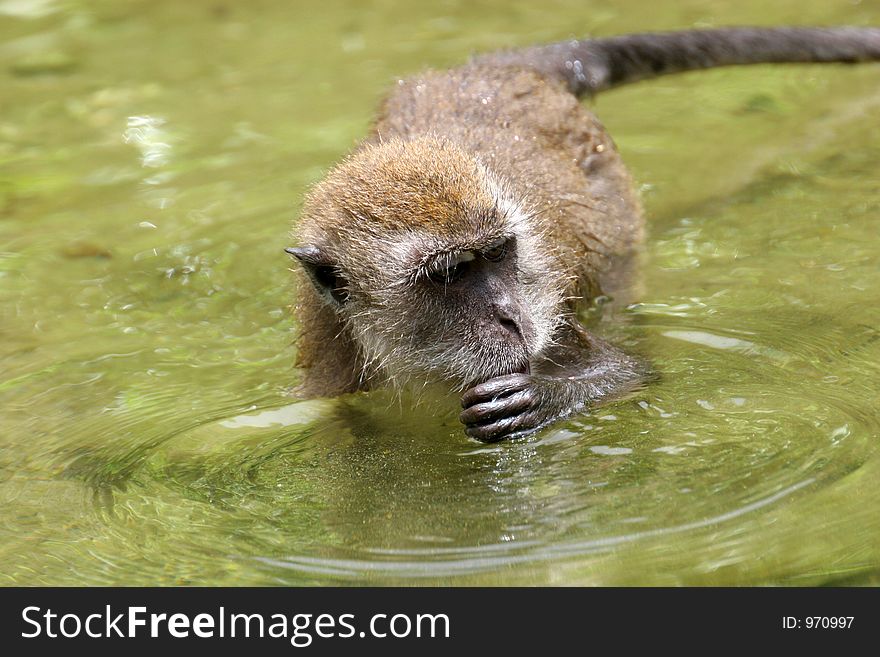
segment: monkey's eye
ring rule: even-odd
[[[489,246],[481,252],[482,256],[486,259],[492,262],[499,262],[505,258],[507,254],[509,241],[506,238],[502,238]]]
[[[470,250],[453,254],[447,254],[441,257],[430,266],[427,271],[428,278],[433,282],[444,285],[448,285],[460,279],[466,272],[469,266],[469,263],[475,259],[475,255]]]

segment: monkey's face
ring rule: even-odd
[[[310,245],[288,250],[302,262],[322,300],[330,306],[361,352],[365,378],[381,373],[395,382],[410,378],[447,381],[462,389],[489,378],[529,370],[529,360],[548,346],[561,318],[566,279],[560,279],[535,216],[520,204],[478,161],[445,142],[395,143],[372,148],[346,162],[313,192],[298,239]]]
[[[558,316],[557,299],[541,277],[542,273],[530,267],[521,238],[514,233],[491,238],[469,248],[439,252],[426,257],[413,271],[405,285],[393,284],[383,290],[374,290],[369,303],[353,302],[354,315],[349,323],[367,358],[398,378],[401,373],[427,379],[441,379],[463,388],[499,375],[529,371],[529,359],[543,350],[551,338]]]
[[[541,249],[536,248],[539,239],[514,222],[500,222],[506,232],[490,234],[456,248],[434,236],[412,232],[373,245],[369,262],[339,254],[323,265],[317,254],[327,253],[327,248],[311,252],[306,248],[292,250],[305,264],[315,288],[347,329],[363,355],[365,378],[380,374],[397,382],[408,379],[444,381],[462,389],[499,375],[529,371],[529,360],[547,347],[561,318],[562,297],[557,280],[548,273],[553,271]]]

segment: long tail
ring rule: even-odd
[[[575,95],[589,95],[628,83],[678,72],[722,66],[769,63],[808,62],[835,62],[852,63],[880,59],[880,28],[843,27],[817,28],[786,27],[782,28],[729,28],[638,34],[588,40],[576,40],[515,51],[495,53],[478,58],[480,62],[532,67],[543,73],[563,80]]]

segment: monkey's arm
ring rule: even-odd
[[[562,339],[535,363],[531,374],[511,374],[491,379],[468,390],[462,397],[463,412],[459,416],[469,436],[485,442],[492,442],[531,433],[557,420],[581,411],[600,402],[619,397],[639,387],[648,377],[647,366],[606,342],[590,334],[576,322],[567,328]]]

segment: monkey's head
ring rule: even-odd
[[[295,237],[299,246],[286,250],[299,260],[312,285],[299,290],[331,310],[361,352],[365,377],[381,375],[396,381],[414,377],[448,381],[461,388],[503,374],[529,371],[529,359],[547,347],[561,319],[567,278],[558,274],[536,217],[478,159],[450,143],[436,138],[407,141],[397,140],[363,147],[337,166],[309,193]]]

